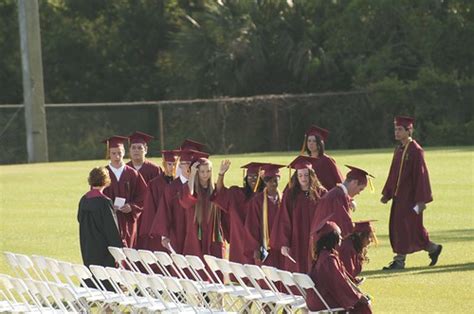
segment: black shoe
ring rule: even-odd
[[[404,263],[400,262],[401,261],[397,261],[393,260],[388,266],[383,267],[382,271],[383,270],[401,270],[405,268]]]
[[[436,265],[437,262],[440,254],[441,254],[442,250],[442,245],[438,245],[438,247],[435,252],[429,254],[431,261],[429,265],[429,266],[433,266]]]

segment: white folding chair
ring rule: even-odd
[[[184,289],[181,285],[178,278],[173,277],[169,277],[163,276],[161,278],[163,285],[164,290],[166,290],[168,295],[172,298],[173,302],[175,302],[176,306],[180,307],[180,312],[186,312],[190,311],[198,313],[192,305],[186,303],[186,298]]]
[[[181,292],[175,293],[169,290],[166,285],[164,281],[165,278],[170,278],[177,279],[173,277],[167,277],[159,275],[148,275],[147,280],[149,284],[151,289],[155,296],[162,295],[164,300],[169,304],[171,303],[170,307],[177,309],[179,313],[191,310],[190,306],[182,303],[181,300],[183,297]]]
[[[22,277],[20,274],[20,267],[19,263],[16,258],[14,253],[10,252],[4,252],[7,262],[12,270],[14,271],[16,276],[18,277]]]
[[[125,265],[131,270],[138,272],[139,272],[139,269],[134,266],[127,258],[127,257],[123,251],[123,249],[121,248],[109,246],[108,249],[111,254],[118,265],[118,267],[122,269],[126,269]]]
[[[189,264],[184,255],[183,255],[176,253],[171,253],[170,256],[174,264],[178,270],[181,274],[182,278],[187,279],[196,280],[200,280],[195,275],[192,270]],[[186,274],[186,271],[190,274],[191,278]]]
[[[36,304],[42,306],[51,310],[55,310],[51,303],[49,299],[53,299],[53,303],[57,302],[54,300],[52,292],[46,287],[46,289],[45,290],[43,286],[39,287],[33,279],[26,278],[22,280],[27,288],[30,295],[34,297],[34,300],[36,300]]]
[[[204,313],[224,313],[224,312],[219,312],[219,309],[212,308],[211,304],[206,300],[196,282],[191,280],[185,279],[180,279],[179,282],[183,288],[185,293],[186,303],[191,305],[195,312]],[[226,313],[230,312],[225,312]]]
[[[168,311],[179,310],[175,303],[167,301],[163,298],[162,294],[162,290],[156,291],[149,281],[149,277],[153,277],[154,276],[159,277],[159,275],[149,275],[141,273],[134,273],[135,278],[138,282],[138,286],[142,294],[148,299],[150,304],[154,304],[152,306],[148,306],[147,310],[152,312],[165,310]],[[155,301],[159,301],[158,303]]]
[[[63,275],[61,270],[59,267],[59,261],[53,258],[48,257],[44,257],[44,261],[46,262],[48,271],[57,283],[69,284]]]
[[[174,264],[173,261],[169,255],[165,252],[159,251],[155,251],[154,254],[156,256],[157,260],[163,267],[164,268],[170,267],[171,269],[175,274],[176,275],[172,275],[174,274],[167,272],[171,275],[169,276],[176,276],[182,279],[186,278],[185,277],[178,269]]]
[[[49,289],[53,294],[56,300],[58,300],[63,306],[67,308],[67,312],[72,312],[83,313],[90,312],[90,307],[83,305],[80,299],[79,300],[69,286],[64,285],[51,282],[47,283]]]
[[[153,252],[146,250],[138,250],[138,253],[142,262],[142,264],[150,275],[156,273],[154,272],[152,267],[154,266],[158,267],[158,268],[162,274],[166,275],[171,276],[167,269],[162,266]]]
[[[38,270],[42,278],[42,280],[52,282],[61,283],[60,279],[58,278],[54,272],[53,273],[49,271],[48,263],[46,261],[45,257],[38,255],[31,255],[31,259],[35,265],[37,270]]]
[[[17,304],[19,303],[19,306],[23,306],[26,308],[26,312],[38,311],[42,312],[43,311],[51,310],[51,308],[47,308],[43,307],[39,300],[31,293],[26,285],[23,280],[16,278],[11,277],[4,275],[0,275],[0,279],[4,282],[4,286],[9,286],[11,295],[15,294],[19,296],[21,300],[21,302],[16,301],[15,297],[13,297]]]
[[[297,273],[293,273],[293,277],[295,281],[300,287],[301,288],[305,290],[313,290],[320,299],[326,308],[327,309],[323,311],[325,312],[342,312],[346,310],[343,308],[330,308],[326,301],[323,298],[317,289],[312,279],[307,274]]]
[[[27,255],[21,254],[11,253],[15,255],[16,260],[18,263],[19,267],[23,273],[25,278],[44,280],[46,279],[41,276],[41,275],[39,271],[35,268],[35,264],[33,262]]]
[[[121,250],[123,250],[123,252],[127,258],[128,261],[133,265],[134,269],[130,269],[133,271],[136,270],[139,272],[141,272],[140,268],[144,268],[145,267],[140,267],[142,264],[142,262],[139,254],[137,250],[132,248],[127,248],[125,247]]]

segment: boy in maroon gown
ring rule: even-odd
[[[140,173],[147,184],[149,183],[149,181],[162,173],[161,167],[150,161],[146,159],[146,155],[148,150],[148,144],[154,137],[142,132],[136,131],[128,137],[129,141],[129,152],[131,160],[126,164],[135,169]]]
[[[312,165],[317,177],[320,182],[328,191],[343,181],[343,176],[338,168],[334,159],[326,154],[325,153],[325,143],[329,134],[328,130],[315,126],[311,126],[306,132],[304,141],[301,153],[302,155],[306,153],[307,155],[315,158]]]
[[[336,249],[340,244],[342,239],[341,234],[341,230],[335,222],[328,220],[331,218],[326,216],[315,229],[312,235],[315,242],[310,245],[315,250],[311,253],[316,257],[308,274],[314,282],[316,287],[322,298],[327,304],[329,308],[343,308],[351,313],[372,313],[370,305],[370,298],[362,293],[355,285],[347,274]],[[323,311],[328,309],[319,296],[313,290],[309,290],[307,296],[306,303],[310,311]]]
[[[293,272],[307,273],[308,269],[308,265],[309,253],[308,246],[310,234],[310,224],[313,218],[317,205],[319,201],[326,191],[320,184],[312,168],[312,162],[314,158],[306,156],[299,156],[288,165],[296,170],[292,177],[288,186],[283,194],[281,205],[275,218],[276,224],[273,228],[270,238],[270,245],[272,249],[279,250],[284,257],[284,265],[281,265],[283,269]]]
[[[405,265],[406,255],[422,250],[428,251],[431,261],[429,266],[434,266],[437,262],[443,246],[430,241],[428,233],[423,224],[423,213],[427,203],[433,201],[428,171],[424,158],[424,152],[422,148],[412,137],[414,119],[410,117],[398,116],[394,120],[395,130],[395,139],[401,143],[395,150],[387,180],[382,192],[381,202],[385,204],[392,199],[389,228],[390,243],[395,254],[393,261],[383,270],[403,269]]]
[[[280,251],[276,250],[272,250],[270,246],[270,237],[275,220],[281,201],[281,196],[278,189],[278,185],[280,178],[279,168],[286,166],[282,165],[268,163],[263,165],[261,169],[263,173],[262,178],[262,183],[265,187],[263,191],[255,195],[251,200],[248,207],[247,215],[245,221],[245,227],[252,239],[246,246],[248,252],[253,258],[256,265],[266,265],[279,268]]]
[[[229,260],[235,262],[244,264],[253,263],[253,258],[245,254],[245,247],[250,238],[245,228],[245,218],[247,214],[248,207],[248,203],[254,194],[254,190],[257,182],[260,167],[264,164],[252,162],[241,167],[247,169],[243,187],[233,186],[229,188],[224,186],[224,177],[230,166],[230,160],[224,160],[221,164],[216,185],[216,193],[213,201],[217,205],[225,212],[222,218],[224,236],[230,245],[229,252]]]
[[[174,179],[175,170],[177,161],[176,160],[176,151],[169,150],[171,151],[162,151],[163,161],[163,167],[164,171],[159,175],[148,182],[147,193],[146,192],[143,208],[143,212],[141,218],[141,222],[139,229],[138,248],[154,251],[163,251],[164,249],[161,244],[161,238],[157,237],[153,238],[149,235],[154,218],[156,214],[163,194],[167,185],[171,183]]]
[[[104,141],[108,150],[108,155],[110,162],[107,167],[111,180],[111,185],[104,190],[104,194],[113,201],[117,216],[120,234],[125,246],[132,248],[136,247],[137,233],[137,222],[141,214],[144,199],[146,191],[146,184],[141,175],[134,169],[126,165],[123,159],[125,152],[124,143],[127,139],[126,137],[114,136]],[[124,199],[124,205],[116,205],[119,199]]]

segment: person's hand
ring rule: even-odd
[[[161,243],[163,247],[167,248],[169,247],[171,242],[169,238],[165,237],[162,237]]]
[[[130,213],[132,210],[131,206],[128,203],[126,204],[119,209],[121,211],[124,213]]]
[[[226,159],[227,160],[223,160],[221,163],[219,171],[219,175],[223,175],[227,172],[230,167],[231,163],[230,160]]]
[[[426,208],[426,204],[423,202],[417,202],[417,205],[419,208],[420,213],[424,211]]]
[[[386,196],[382,196],[380,200],[381,203],[386,204],[389,200]]]
[[[190,176],[193,177],[195,176],[198,170],[199,163],[197,162],[195,162],[191,167],[190,172]]]
[[[290,252],[290,248],[286,246],[282,246],[281,249],[281,254],[284,256],[289,256]]]

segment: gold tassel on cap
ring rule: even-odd
[[[109,148],[109,140],[106,140],[106,154],[105,159],[108,160],[109,158],[110,153]]]
[[[374,193],[375,191],[372,179],[369,177],[367,178],[368,180],[369,189],[370,193]]]
[[[261,167],[259,167],[257,174],[257,181],[256,183],[253,191],[254,193],[257,192],[260,182],[261,181],[260,178]]]
[[[300,153],[300,155],[305,155],[306,147],[307,136],[305,133],[304,138],[304,139],[302,147]]]

